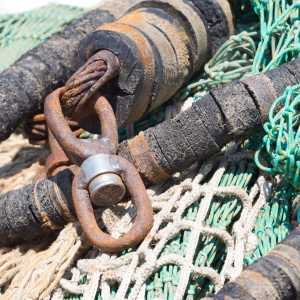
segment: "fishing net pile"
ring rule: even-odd
[[[291,145],[298,141],[298,85],[288,90],[277,102],[284,102],[288,110],[270,113],[270,121],[264,128],[272,132],[273,147],[262,134],[243,142],[229,144],[220,154],[201,165],[196,164],[181,174],[174,174],[170,179],[148,189],[154,212],[154,225],[148,237],[139,246],[120,253],[110,254],[102,252],[91,246],[82,232],[78,222],[70,223],[57,235],[53,234],[31,244],[22,245],[13,249],[0,248],[1,299],[198,299],[218,290],[229,280],[236,278],[246,266],[267,253],[292,230],[291,221],[297,217],[298,208],[297,171],[297,153],[293,153],[294,161],[290,160]],[[299,56],[299,5],[297,1],[266,1],[254,0],[241,2],[235,9],[238,17],[237,34],[231,37],[205,66],[201,74],[181,90],[165,105],[145,115],[141,120],[119,130],[119,140],[128,138],[149,127],[174,116],[189,107],[193,101],[201,101],[201,97],[214,87],[237,79],[266,71]],[[29,182],[43,163],[47,152],[44,148],[29,146],[24,138],[15,135],[1,144],[0,189],[1,193]],[[105,228],[113,237],[119,237],[130,228],[135,216],[135,207],[130,202],[95,211],[100,228]],[[260,155],[265,144],[268,151]],[[294,169],[288,173],[287,168],[292,165]],[[84,138],[92,137],[90,133],[85,133]],[[290,142],[287,147],[287,135]]]
[[[18,59],[22,54],[36,46],[61,29],[65,25],[83,16],[85,12],[85,10],[81,8],[63,5],[58,5],[52,4],[47,6],[20,14],[8,15],[0,15],[0,71],[2,71]]]

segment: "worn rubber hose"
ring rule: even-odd
[[[300,228],[296,228],[280,243],[264,257],[252,264],[244,270],[238,278],[228,283],[216,294],[204,298],[203,300],[268,300],[283,300],[300,299]]]
[[[143,180],[149,184],[154,184],[176,172],[182,171],[197,161],[203,162],[213,155],[219,152],[228,142],[247,139],[263,130],[262,124],[268,120],[268,113],[274,101],[283,94],[287,86],[291,86],[300,83],[300,58],[263,74],[253,76],[246,79],[237,80],[213,90],[186,110],[173,119],[166,121],[141,133],[136,137],[119,144],[119,154],[134,164],[142,176]]]
[[[100,26],[114,21],[116,16],[120,16],[112,6],[106,3],[98,9],[92,11],[86,14],[83,18],[68,26],[39,45],[26,53],[16,62],[12,66],[5,70],[0,75],[0,109],[1,113],[0,124],[0,141],[6,140],[17,127],[22,120],[34,115],[38,110],[42,108],[45,97],[51,92],[57,88],[63,86],[68,79],[77,69],[73,59],[77,52],[79,43],[85,36]],[[139,0],[126,0],[121,7],[124,9],[123,12]]]
[[[146,186],[160,182],[174,172],[182,171],[197,161],[204,161],[217,152],[230,141],[244,139],[262,130],[262,122],[266,121],[268,112],[272,104],[284,91],[286,87],[300,82],[300,58],[270,71],[262,75],[258,75],[230,83],[212,91],[190,108],[173,119],[140,133],[137,137],[126,141],[119,145],[119,154],[134,164],[141,176]],[[0,245],[10,245],[39,235],[46,231],[54,229],[74,219],[75,213],[72,202],[71,192],[72,170],[60,171],[56,176],[45,179],[0,196]]]
[[[68,223],[76,220],[72,197],[72,182],[74,175],[71,167],[60,172],[55,176],[30,184],[16,190],[11,191],[5,194],[0,195],[0,246],[10,246],[34,239],[39,236],[45,235],[48,232],[61,229]]]
[[[120,64],[119,75],[115,81],[110,84],[105,92],[110,93],[109,99],[114,109],[119,127],[133,122],[140,118],[145,112],[156,108],[166,101],[185,83],[191,78],[229,37],[233,32],[233,16],[228,2],[224,0],[144,0],[139,2],[134,6],[120,19],[113,23],[102,26],[88,36],[80,43],[77,60],[77,68],[81,66],[93,55],[98,51],[105,49],[110,51],[118,57]],[[97,121],[81,124],[82,127],[91,132],[97,132],[99,126]],[[86,127],[93,123],[94,127]]]

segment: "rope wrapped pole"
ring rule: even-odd
[[[155,127],[142,132],[136,137],[119,144],[119,154],[130,161],[137,169],[141,175],[145,185],[150,185],[161,181],[176,172],[183,171],[197,161],[203,162],[216,153],[229,142],[233,140],[245,139],[253,135],[262,129],[262,123],[265,119],[265,112],[269,110],[272,104],[284,91],[286,86],[300,83],[300,58],[281,66],[262,75],[256,75],[240,81],[235,81],[212,91],[199,101],[194,103],[190,108],[173,119],[164,122]],[[0,244],[7,245],[42,234],[44,229],[51,230],[56,228],[52,223],[58,220],[57,226],[61,226],[70,220],[61,217],[67,209],[75,216],[71,196],[67,193],[71,188],[72,174],[59,172],[56,176],[57,180],[53,186],[53,177],[39,181],[36,185],[32,184],[0,196]],[[56,202],[62,198],[60,190],[67,191],[62,193],[67,200]],[[48,201],[46,207],[39,205],[41,201]],[[58,216],[51,216],[54,206]],[[66,177],[64,185],[60,185],[60,179]],[[270,90],[269,96],[265,98],[265,90]],[[24,235],[27,231],[32,233]]]
[[[80,44],[76,59],[78,68],[86,62],[99,50],[109,50],[118,57],[120,64],[120,73],[115,82],[111,82],[109,99],[114,109],[119,127],[129,124],[137,120],[146,112],[156,108],[166,101],[185,83],[190,79],[229,37],[234,31],[230,6],[227,1],[211,0],[144,0],[139,2],[134,6],[120,19],[113,23],[102,26],[86,37]],[[95,118],[95,122],[81,123],[82,128],[90,132],[98,133],[99,125]]]
[[[146,111],[155,109],[167,100],[203,66],[204,62],[213,55],[222,44],[234,31],[232,19],[233,15],[227,0],[171,0],[159,1],[155,0],[149,1],[143,1],[139,2],[134,6],[120,19],[113,23],[102,26],[88,36],[81,42],[75,59],[78,70],[92,59],[99,50],[107,50],[115,54],[120,63],[120,75],[114,80],[105,84],[101,91],[110,101],[116,114],[118,125],[120,127],[138,120]],[[90,132],[99,133],[101,127],[97,118],[90,118],[84,121],[78,118],[82,111],[82,102],[75,99],[74,91],[70,89],[68,93],[73,100],[62,99],[62,107],[64,115],[73,120],[80,120],[79,126]],[[46,136],[39,130],[40,124],[28,124],[27,128],[32,142],[43,143]],[[85,80],[87,85],[97,80],[99,70]],[[86,93],[86,86],[75,86],[81,94]],[[79,102],[79,108],[75,102]]]
[[[19,189],[11,191],[5,194],[0,195],[0,242],[1,246],[10,246],[28,241],[52,231],[62,229],[68,223],[76,220],[75,210],[73,205],[71,188],[75,170],[71,168],[59,172],[56,176],[41,180],[25,186]]]
[[[240,300],[261,299],[275,300],[279,299],[284,300],[295,299],[299,299],[300,295],[300,228],[297,228],[289,234],[287,238],[280,243],[264,257],[250,265],[250,266],[243,271],[239,277],[225,285],[217,294],[206,297],[204,300],[222,300],[228,299],[232,300],[236,299]]]
[[[146,183],[154,184],[174,173],[182,171],[197,161],[203,162],[213,155],[219,152],[228,142],[233,141],[243,140],[262,131],[263,123],[267,120],[269,111],[274,101],[281,96],[287,87],[300,83],[300,59],[296,59],[290,63],[285,64],[270,71],[241,80],[237,80],[213,90],[200,100],[194,103],[191,107],[174,118],[142,132],[136,137],[119,144],[119,155],[123,156],[133,163],[139,171]]]
[[[55,89],[64,85],[69,78],[77,69],[73,60],[77,53],[79,42],[88,34],[100,26],[114,21],[116,16],[120,16],[114,8],[110,14],[111,6],[104,3],[103,8],[99,4],[99,8],[88,13],[82,18],[51,37],[41,44],[29,51],[10,67],[0,74],[0,109],[1,113],[0,124],[0,141],[6,140],[17,127],[22,120],[34,115],[37,111],[43,107],[43,103],[46,96]],[[122,7],[126,9],[139,0],[126,0]]]

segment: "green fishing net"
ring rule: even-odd
[[[234,1],[235,14],[237,18],[236,33],[222,46],[197,77],[181,89],[165,104],[154,111],[148,113],[132,125],[135,134],[159,123],[164,120],[166,107],[192,98],[196,102],[211,89],[234,80],[264,72],[298,57],[300,48],[299,37],[299,2],[290,0],[257,0],[247,1]],[[265,125],[267,136],[258,135],[240,144],[238,151],[260,151],[267,146],[267,150],[263,157],[274,167],[267,169],[259,165],[266,171],[274,173],[273,179],[276,183],[270,199],[260,211],[253,230],[258,242],[255,250],[244,253],[244,265],[249,264],[267,253],[291,231],[293,227],[290,223],[295,210],[295,200],[297,196],[299,169],[297,163],[298,155],[297,148],[299,137],[298,114],[298,86],[289,89],[275,104],[285,101],[285,109],[276,115],[271,111],[270,122]],[[50,5],[50,6],[22,14],[6,16],[0,16],[0,71],[13,62],[25,52],[44,40],[63,26],[83,15],[84,10],[60,5]],[[241,202],[231,197],[214,197],[209,210],[209,216],[206,222],[209,226],[224,229],[231,233],[233,224],[241,212]],[[252,160],[247,159],[232,163],[226,169],[218,186],[236,186],[250,192],[259,173],[259,169]],[[147,280],[146,299],[157,299],[158,295],[164,299],[173,299],[180,272],[173,264],[162,268]],[[225,258],[226,246],[217,238],[204,236],[199,239],[194,262],[196,266],[209,266],[217,271],[221,271]],[[214,286],[210,280],[201,276],[191,276],[186,292],[186,299],[197,299],[214,290]],[[176,253],[184,256],[186,246],[189,240],[189,231],[185,230],[168,242],[162,251],[161,256],[171,253]],[[184,218],[192,220],[196,216],[201,197],[197,201],[184,212]],[[119,141],[128,137],[125,127],[119,129]],[[111,288],[111,297],[115,296],[120,285],[116,284]],[[70,295],[65,299],[81,299],[81,295]],[[85,138],[93,136],[86,132],[80,137]],[[80,280],[83,285],[87,279],[84,275]],[[281,172],[285,174],[286,181],[280,177]],[[97,293],[96,299],[101,299],[101,293]],[[208,184],[210,180],[209,175],[204,183]],[[291,152],[294,156],[294,162],[291,161]],[[281,127],[277,131],[278,123]]]
[[[63,26],[83,16],[86,10],[82,8],[75,7],[64,5],[50,4],[50,5],[26,12],[18,14],[0,15],[0,71],[2,71],[17,60],[20,56],[40,43],[44,41],[52,35],[62,29]]]

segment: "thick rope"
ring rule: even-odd
[[[91,57],[85,65],[79,69],[77,71],[67,82],[65,86],[66,90],[61,99],[61,104],[64,115],[74,120],[78,118],[82,113],[82,109],[85,105],[88,99],[85,97],[90,89],[101,79],[107,70],[107,66],[105,62],[97,57],[97,53],[92,57]]]

